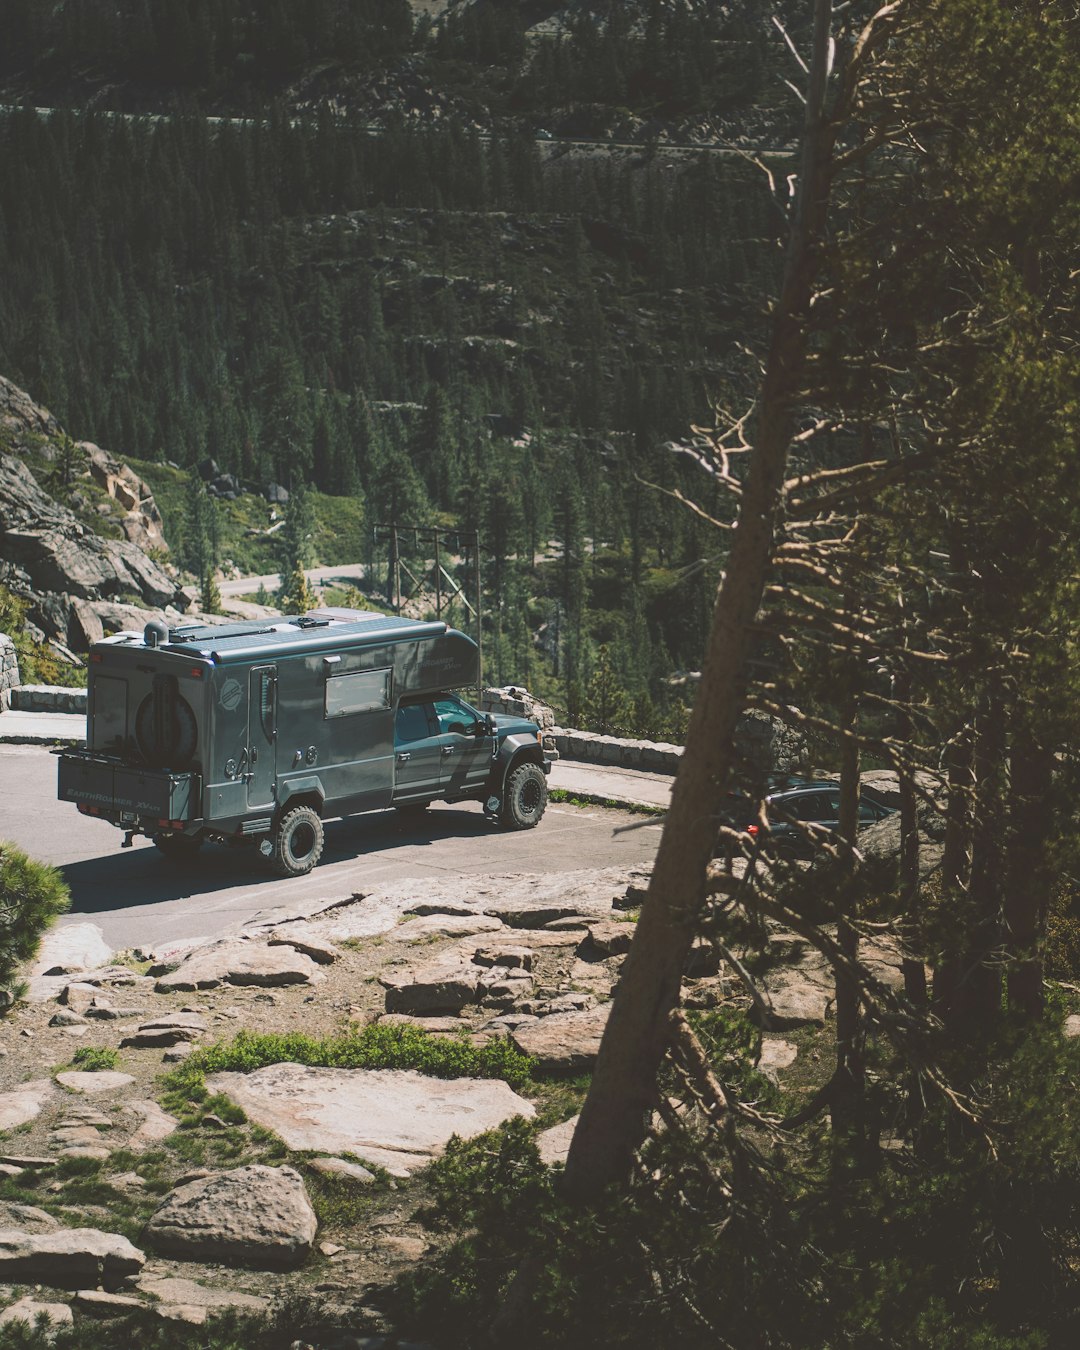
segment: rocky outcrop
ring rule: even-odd
[[[267,942],[234,941],[226,941],[193,951],[170,973],[161,977],[155,985],[158,993],[216,988],[221,985],[278,987],[298,983],[315,983],[323,978],[314,960],[290,945],[269,946]]]
[[[35,1282],[62,1288],[92,1288],[98,1285],[114,1286],[126,1278],[139,1272],[145,1261],[143,1254],[121,1235],[87,1228],[32,1232],[16,1229],[0,1229],[0,1279],[7,1281]]]
[[[290,1267],[300,1264],[310,1252],[318,1224],[300,1174],[289,1165],[277,1168],[254,1164],[192,1181],[170,1192],[146,1225],[146,1241],[158,1251],[190,1259],[236,1261],[261,1267]]]
[[[0,633],[0,711],[9,706],[10,700],[10,691],[20,684],[20,675],[17,655],[13,640],[6,634]]]
[[[578,1012],[556,1013],[516,1028],[511,1034],[511,1039],[516,1048],[535,1059],[540,1072],[551,1074],[577,1074],[591,1069],[596,1061],[602,1036],[611,1010],[611,1003],[606,1003]]]
[[[93,443],[81,442],[78,447],[86,454],[90,476],[126,512],[119,522],[128,541],[144,551],[152,548],[161,552],[168,552],[168,546],[164,536],[162,517],[149,485],[129,467]]]
[[[0,376],[0,445],[19,453],[41,449],[47,443],[55,440],[63,434],[61,426],[48,410],[35,403],[28,394],[4,377]]]
[[[100,603],[122,603],[136,600],[153,609],[183,611],[189,604],[185,591],[132,542],[102,539],[40,488],[24,463],[10,455],[0,455],[0,582],[30,601],[29,617],[44,635],[83,651],[101,623],[95,607]],[[140,610],[143,623],[148,616]]]

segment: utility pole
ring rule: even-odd
[[[439,526],[417,526],[394,521],[388,524],[373,526],[372,537],[377,546],[380,531],[385,531],[389,541],[389,557],[386,590],[387,604],[399,615],[402,607],[402,570],[406,571],[415,587],[407,598],[417,593],[427,579],[426,562],[424,571],[418,579],[401,559],[400,539],[403,531],[412,531],[416,547],[431,542],[434,558],[433,579],[434,583],[436,616],[442,619],[444,607],[449,610],[458,598],[473,619],[478,656],[477,700],[482,697],[483,682],[482,581],[481,545],[480,531],[447,530]],[[459,586],[444,568],[443,555],[449,539],[455,540],[454,547],[460,553],[464,544],[464,565],[467,570],[470,560],[474,568],[473,598],[471,602],[466,592],[467,581]],[[444,601],[444,580],[448,585]]]

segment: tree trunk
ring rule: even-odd
[[[1005,713],[1000,698],[990,695],[984,701],[976,727],[974,758],[975,789],[971,865],[968,886],[970,916],[965,947],[961,955],[958,981],[946,1024],[951,1036],[964,1040],[974,1038],[994,1023],[1000,1010],[1003,935],[1003,884],[1002,875],[1006,762]]]
[[[679,1000],[683,966],[703,908],[705,873],[716,843],[719,809],[732,772],[735,723],[744,706],[752,626],[769,576],[786,467],[794,428],[793,401],[803,383],[809,307],[826,216],[829,171],[834,129],[825,116],[832,0],[816,0],[799,190],[760,396],[754,444],[727,567],[717,597],[702,678],[649,889],[604,1037],[590,1089],[570,1149],[563,1181],[565,1196],[578,1203],[596,1199],[609,1183],[626,1176],[655,1100],[657,1074],[669,1037],[669,1014]]]
[[[899,774],[900,813],[899,904],[905,936],[905,954],[902,960],[902,967],[906,997],[916,1008],[923,1009],[928,1005],[928,992],[924,960],[908,954],[914,937],[917,951],[921,937],[921,906],[920,853],[918,819],[918,804],[913,774],[907,767],[901,767]],[[895,695],[904,708],[898,719],[897,736],[902,743],[911,742],[914,730],[906,704],[910,696],[910,682],[906,674],[896,681]]]
[[[966,891],[969,861],[972,776],[971,737],[966,728],[948,747],[948,779],[946,813],[946,829],[941,870],[943,894],[946,904],[958,904]],[[957,951],[947,951],[934,973],[933,990],[934,1010],[940,1018],[947,1020],[955,999],[960,977],[961,963]]]
[[[1043,1013],[1043,966],[1041,954],[1049,896],[1049,878],[1044,850],[1050,817],[1048,799],[1052,784],[1053,756],[1025,734],[1016,737],[1011,756],[1012,817],[1009,837],[1004,908],[1009,965],[1007,976],[1008,1001],[1010,1008],[1034,1019]]]
[[[848,969],[841,967],[835,973],[836,1027],[836,1065],[830,1100],[830,1110],[836,1161],[843,1169],[860,1168],[866,1160],[865,1079],[864,1038],[858,984]],[[840,726],[846,735],[841,750],[839,833],[846,844],[841,891],[845,912],[837,927],[838,944],[853,968],[858,959],[859,941],[857,932],[849,920],[857,917],[852,911],[856,903],[854,886],[855,874],[854,851],[857,833],[860,788],[859,771],[859,747],[854,735],[857,724],[857,703],[853,684]]]

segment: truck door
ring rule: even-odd
[[[398,709],[395,720],[395,734],[394,801],[425,797],[433,797],[439,795],[443,747],[435,731],[430,703],[422,701],[402,704]]]
[[[441,786],[446,795],[457,795],[478,789],[486,782],[491,768],[493,746],[492,739],[486,735],[476,736],[474,728],[481,715],[454,695],[439,695],[433,701],[433,708],[438,726],[441,749]]]
[[[277,668],[273,665],[253,667],[249,674],[248,728],[247,745],[248,762],[247,775],[249,808],[270,806],[274,804],[276,784],[276,750]]]

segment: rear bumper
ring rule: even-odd
[[[201,806],[201,776],[196,773],[174,773],[128,765],[120,760],[86,751],[70,751],[58,756],[58,800],[70,802],[116,823],[131,823],[145,819],[155,822],[189,822],[198,818]]]

